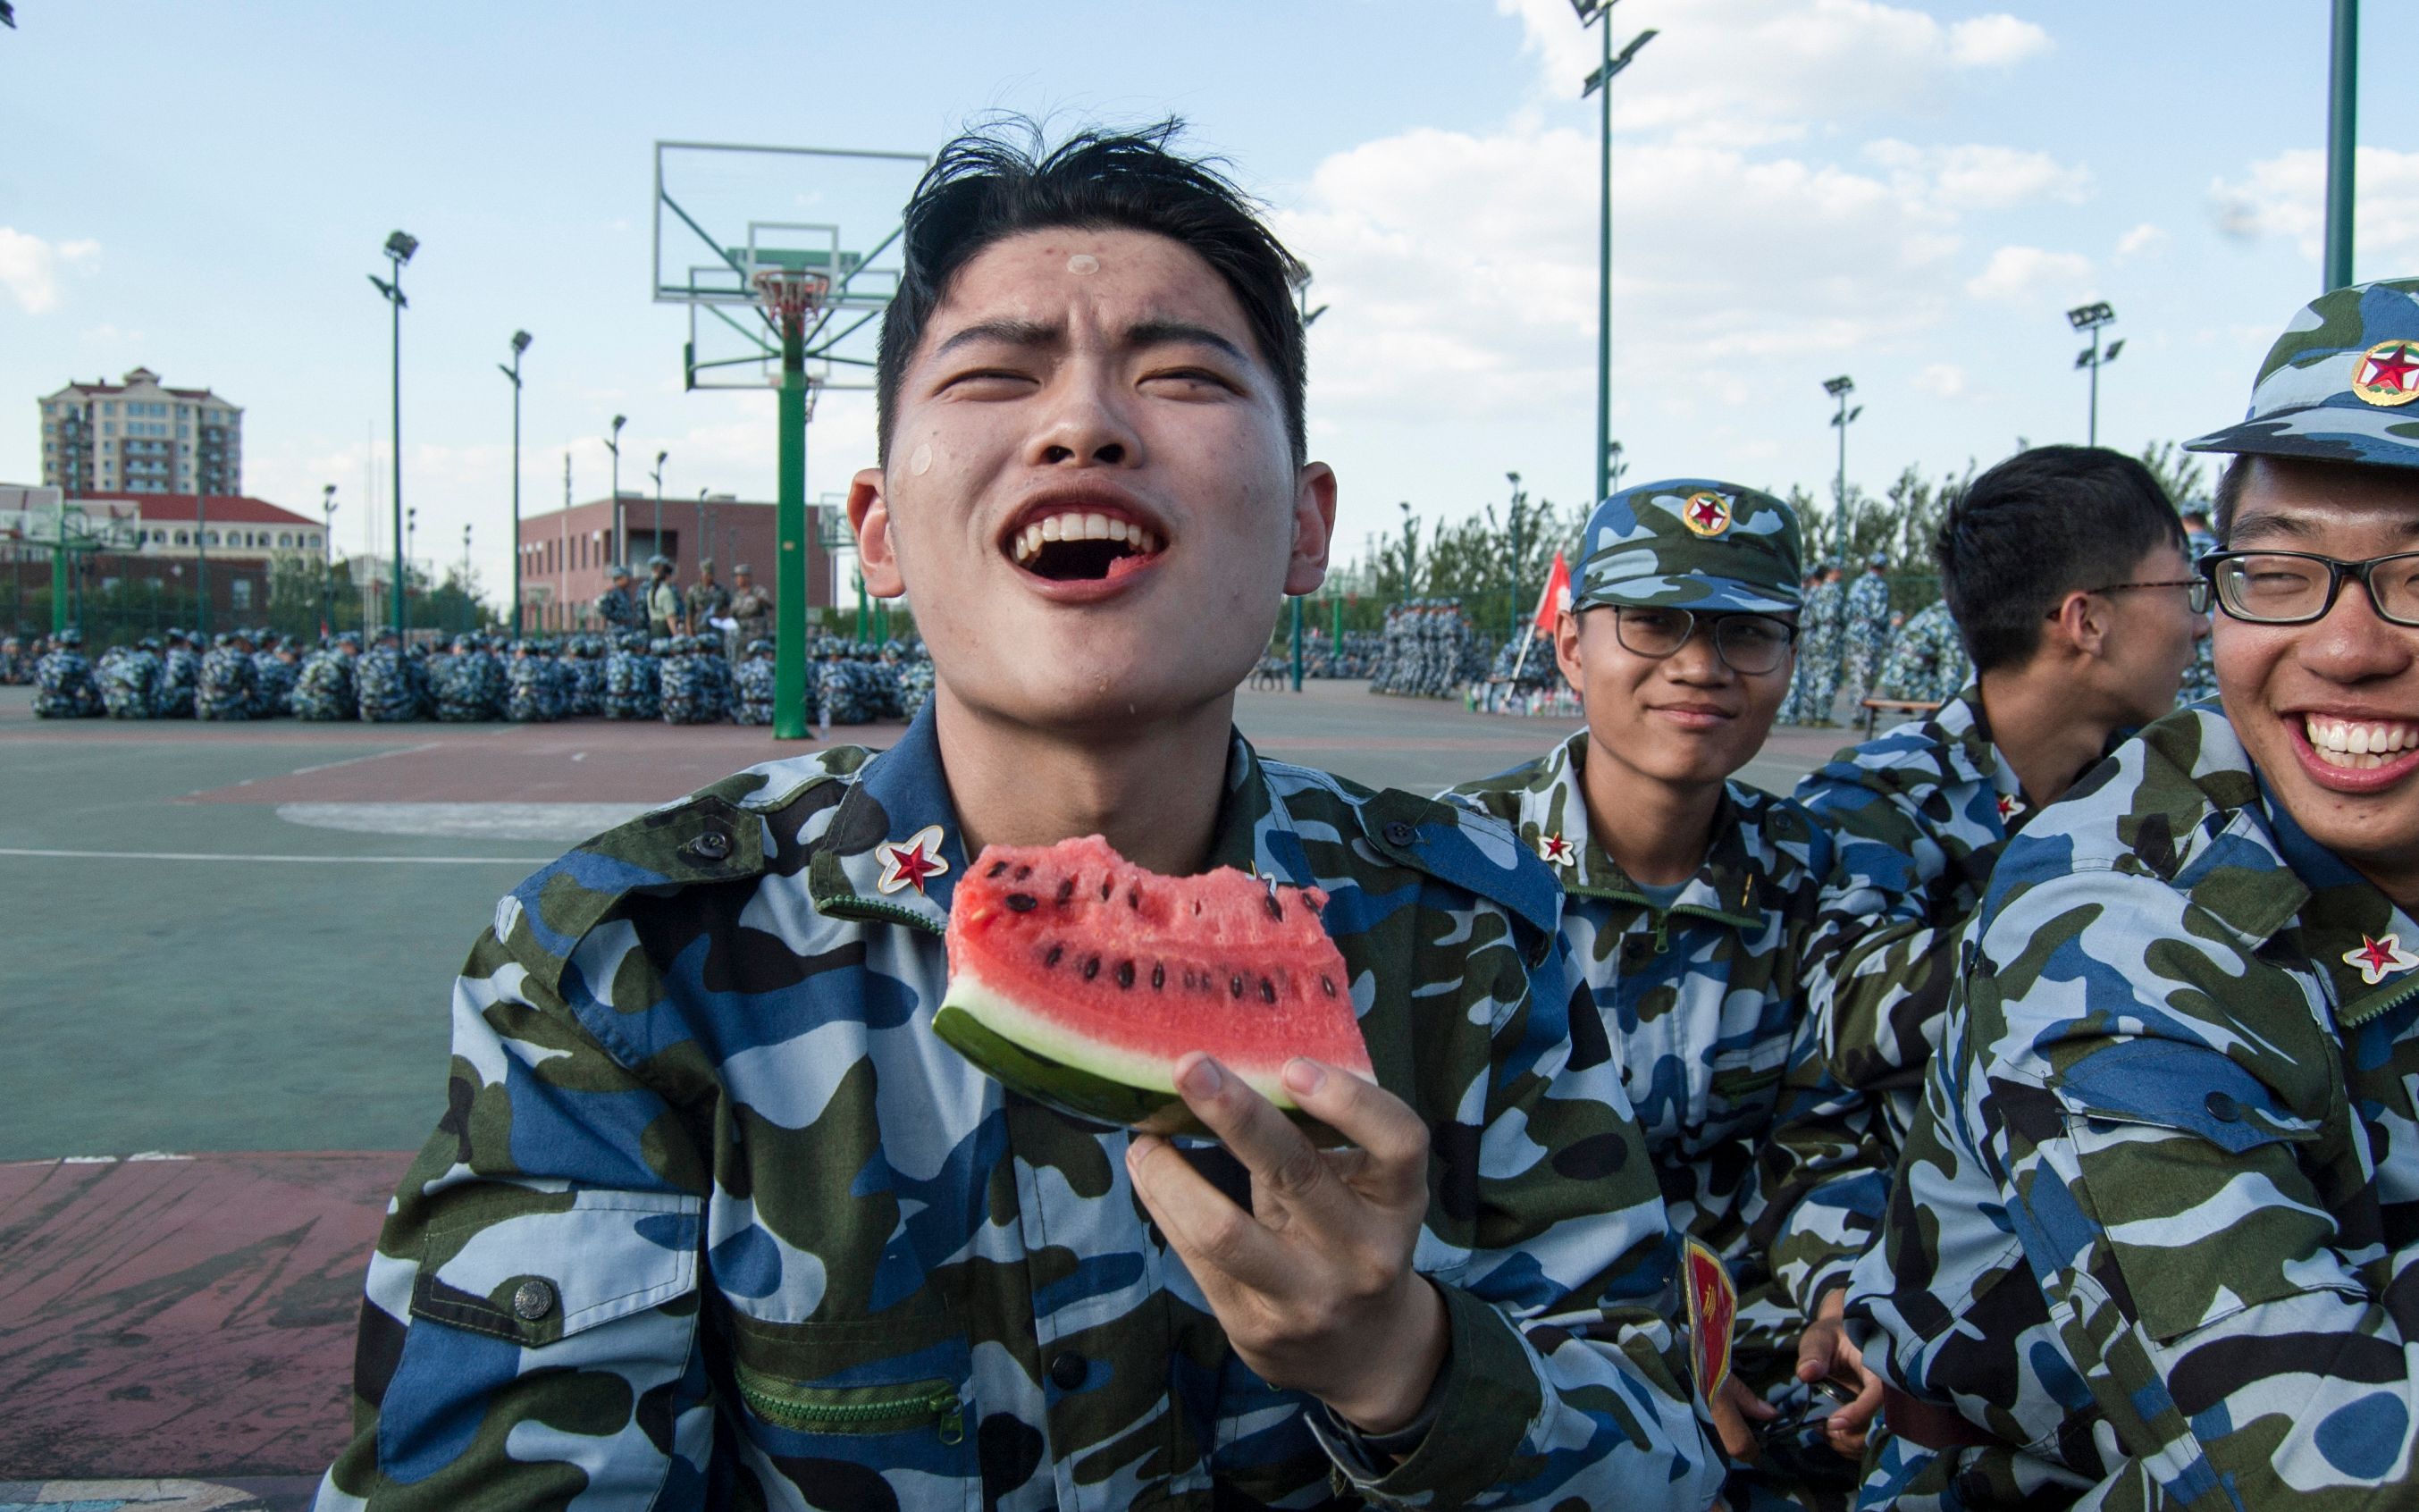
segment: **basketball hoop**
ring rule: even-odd
[[[822,306],[830,289],[831,280],[826,274],[775,266],[757,269],[750,282],[759,301],[785,334],[793,329],[802,329],[807,316]]]

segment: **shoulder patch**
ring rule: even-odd
[[[1391,859],[1498,904],[1544,935],[1551,935],[1560,926],[1563,893],[1559,882],[1534,855],[1521,844],[1513,826],[1492,814],[1397,791],[1379,793],[1359,807],[1360,820],[1369,843]]]

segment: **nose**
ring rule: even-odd
[[[1107,373],[1090,362],[1069,362],[1053,377],[1028,450],[1028,463],[1047,467],[1132,467],[1143,458],[1139,437],[1121,407]]]
[[[2334,683],[2350,684],[2395,676],[2409,671],[2413,661],[2413,631],[2386,622],[2378,615],[2368,595],[2357,582],[2347,582],[2331,610],[2306,632],[2297,649],[2299,661],[2311,671]]]
[[[1665,675],[1676,682],[1692,685],[1718,685],[1727,682],[1733,674],[1718,655],[1709,625],[1700,620],[1684,644],[1662,663]]]

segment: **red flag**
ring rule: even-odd
[[[1568,607],[1571,597],[1571,576],[1564,555],[1558,549],[1553,565],[1533,619],[1538,633],[1549,637],[1554,634],[1558,614]]]

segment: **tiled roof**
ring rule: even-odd
[[[325,524],[253,497],[211,495],[208,497],[207,517],[211,524],[274,524],[318,528]],[[138,517],[146,521],[193,521],[198,518],[195,495],[101,490],[78,492],[70,497],[85,501],[122,502],[136,504]]]

